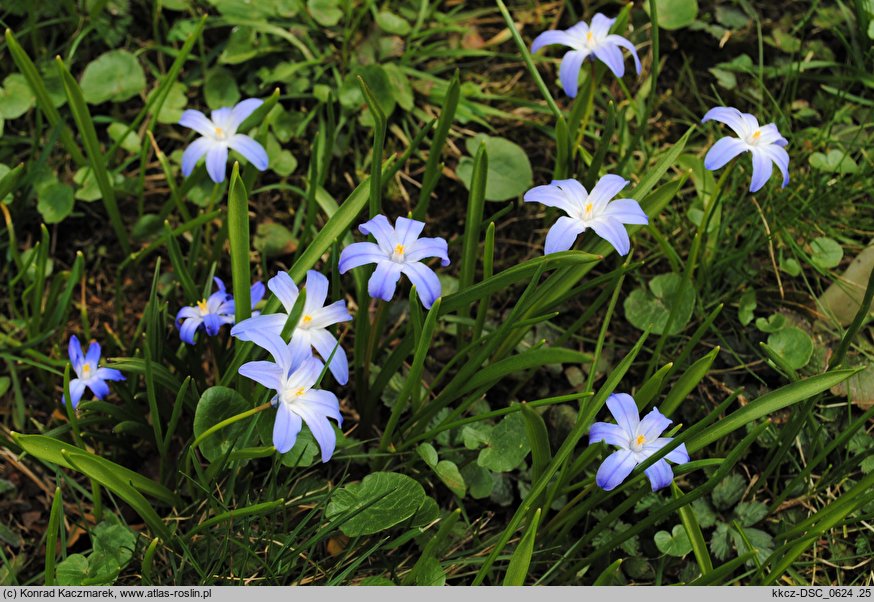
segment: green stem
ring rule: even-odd
[[[272,407],[272,402],[266,402],[254,408],[231,417],[211,427],[196,438],[191,447],[195,448],[204,440],[215,433],[225,428],[250,416],[254,415]]]

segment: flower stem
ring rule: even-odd
[[[195,439],[191,446],[193,448],[197,447],[204,440],[215,433],[225,428],[250,416],[254,415],[272,407],[272,402],[266,402],[256,407],[226,419],[211,427],[205,431]]]

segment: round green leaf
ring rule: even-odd
[[[411,28],[408,22],[401,17],[389,11],[385,10],[377,13],[375,20],[378,26],[387,33],[403,36],[409,33]]]
[[[11,120],[19,117],[31,108],[35,102],[35,98],[24,76],[18,73],[14,73],[6,77],[0,90],[0,117]]]
[[[436,474],[441,480],[453,493],[459,497],[464,497],[467,490],[467,485],[457,466],[454,462],[447,460],[441,460],[433,467]]]
[[[286,255],[293,253],[297,247],[297,241],[290,230],[281,224],[273,222],[262,222],[258,224],[255,236],[253,242],[253,246],[266,257],[274,257]]]
[[[769,335],[767,343],[769,347],[787,363],[791,367],[797,370],[804,367],[810,360],[814,349],[814,345],[810,336],[803,331],[795,327],[789,327]]]
[[[627,320],[638,329],[644,330],[651,326],[653,334],[664,334],[673,306],[677,306],[670,330],[667,334],[676,334],[682,331],[692,316],[696,295],[693,287],[684,282],[681,274],[669,273],[654,277],[649,283],[649,291],[642,288],[635,289],[626,299],[623,305]]]
[[[307,0],[307,7],[312,17],[320,25],[327,27],[331,27],[338,24],[343,15],[343,11],[340,9],[338,0]]]
[[[518,411],[504,417],[501,422],[490,431],[488,441],[485,448],[480,451],[477,462],[480,466],[496,472],[508,472],[519,466],[530,451],[530,447],[525,428],[525,420]]]
[[[222,67],[217,67],[208,71],[204,84],[204,94],[207,105],[212,109],[216,109],[224,107],[230,107],[237,103],[241,96],[234,77],[229,70]]]
[[[829,269],[837,267],[840,263],[843,257],[843,250],[839,243],[832,239],[827,237],[818,237],[811,242],[811,260],[813,264],[821,269]]]
[[[326,516],[329,521],[338,523],[341,531],[346,535],[352,537],[376,533],[390,528],[413,516],[424,502],[426,497],[424,490],[417,481],[403,474],[386,472],[376,472],[367,476],[360,482],[347,485],[334,491],[326,510]]]
[[[85,100],[90,104],[100,104],[107,101],[122,102],[142,92],[146,86],[145,74],[136,57],[126,50],[113,50],[103,54],[86,66],[80,83]]]
[[[481,134],[467,140],[466,147],[471,156],[462,157],[456,169],[456,173],[466,188],[470,188],[473,169],[473,158],[481,143],[485,144],[488,160],[488,167],[486,177],[485,199],[489,201],[505,201],[520,196],[533,185],[533,174],[531,165],[526,153],[520,146],[504,138],[488,136]]]
[[[698,12],[698,4],[697,0],[655,0],[658,17],[658,21],[659,27],[668,30],[674,30],[689,26],[695,22]],[[645,10],[649,13],[649,2],[643,4]]]
[[[37,208],[42,216],[45,223],[50,224],[59,223],[69,215],[72,211],[74,203],[74,192],[71,186],[58,182],[54,182],[38,189],[38,199]]]
[[[234,390],[226,387],[215,386],[204,391],[196,407],[193,425],[194,435],[198,437],[210,428],[226,419],[251,409],[245,399]],[[218,431],[201,442],[199,448],[203,455],[212,462],[221,458],[231,450],[235,441],[247,427],[246,421],[240,421]]]
[[[692,546],[684,527],[681,525],[675,525],[670,534],[666,531],[659,531],[655,534],[654,539],[657,548],[664,554],[677,557],[682,557],[692,551]]]

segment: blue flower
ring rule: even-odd
[[[646,225],[649,220],[636,200],[625,198],[610,201],[618,192],[628,184],[627,180],[615,175],[605,175],[596,184],[590,194],[576,179],[553,180],[549,185],[537,186],[524,194],[525,202],[536,202],[563,210],[568,215],[559,218],[546,235],[545,254],[568,250],[572,247],[578,235],[590,228],[612,245],[620,255],[626,255],[630,249],[630,240],[624,224]]]
[[[710,170],[720,169],[736,156],[748,150],[752,156],[752,174],[750,192],[755,192],[762,188],[772,175],[773,169],[772,164],[776,164],[783,177],[782,188],[789,184],[788,166],[790,157],[784,148],[788,143],[772,122],[761,127],[754,115],[743,113],[733,107],[717,107],[707,111],[701,123],[713,120],[726,124],[734,131],[737,137],[726,136],[720,139],[709,150],[704,160],[705,167]]]
[[[97,398],[102,400],[109,394],[110,390],[106,381],[122,381],[126,379],[119,370],[97,366],[101,356],[101,346],[95,341],[90,343],[87,353],[83,356],[82,347],[77,337],[73,335],[70,339],[68,348],[69,358],[77,378],[71,379],[69,384],[72,406],[76,409],[86,388],[90,389]],[[62,403],[66,406],[66,399],[62,395]]]
[[[673,439],[660,436],[672,421],[663,415],[655,408],[641,420],[636,403],[629,394],[612,394],[607,401],[607,405],[617,424],[598,422],[592,424],[589,431],[589,445],[602,441],[621,448],[607,457],[598,470],[596,477],[597,485],[607,491],[614,489],[631,473],[634,468],[667,445]],[[680,445],[644,471],[654,491],[669,485],[673,478],[672,469],[666,460],[679,464],[687,463],[690,459],[684,443]]]
[[[302,315],[291,336],[290,345],[295,353],[308,352],[312,346],[326,361],[331,358],[329,369],[340,384],[345,385],[348,381],[349,372],[346,354],[336,339],[326,328],[331,325],[351,320],[345,301],[339,300],[325,307],[329,283],[325,276],[313,270],[307,272],[306,289],[306,296]],[[299,294],[298,288],[286,272],[281,272],[268,281],[267,286],[283,304],[285,312],[259,315],[243,321],[232,328],[231,335],[246,341],[252,341],[255,333],[267,333],[279,336],[282,332]]]
[[[320,447],[322,461],[327,462],[333,454],[336,444],[336,435],[329,419],[333,419],[342,427],[342,418],[337,397],[331,392],[314,388],[323,368],[322,362],[313,356],[308,348],[293,348],[285,343],[278,335],[257,331],[252,333],[252,341],[269,351],[276,362],[254,361],[240,366],[239,373],[276,392],[273,402],[278,407],[273,432],[273,444],[279,453],[285,453],[292,449],[304,422],[306,423]]]
[[[429,309],[442,292],[440,281],[432,269],[420,262],[424,259],[434,257],[440,258],[443,267],[450,264],[447,241],[442,238],[418,238],[426,223],[415,220],[398,217],[394,229],[384,215],[379,215],[359,226],[360,232],[366,235],[372,234],[378,243],[363,242],[352,244],[343,249],[339,261],[339,270],[341,274],[353,268],[370,263],[376,263],[376,268],[368,283],[368,291],[371,297],[391,301],[401,274],[405,274],[416,287],[418,296],[424,306]]]
[[[184,176],[190,175],[200,158],[206,155],[206,165],[209,176],[216,184],[224,181],[229,148],[238,152],[260,171],[264,171],[268,165],[268,156],[263,146],[247,135],[236,133],[239,126],[264,102],[259,99],[246,99],[232,108],[226,107],[215,110],[211,114],[212,119],[207,118],[202,112],[190,109],[183,112],[178,124],[194,130],[202,136],[190,144],[183,154],[182,161],[182,172]]]
[[[598,12],[593,18],[590,26],[582,21],[566,30],[549,30],[538,35],[532,43],[531,52],[536,52],[546,45],[559,44],[572,48],[564,56],[560,65],[559,78],[566,94],[572,98],[577,95],[579,75],[584,60],[588,58],[601,60],[620,79],[625,73],[624,60],[620,47],[627,49],[633,57],[637,74],[641,74],[641,64],[634,45],[624,37],[609,33],[610,28],[615,21]]]
[[[180,332],[180,338],[185,342],[191,345],[195,344],[194,335],[202,326],[208,336],[215,336],[219,331],[222,325],[235,323],[235,307],[233,296],[227,292],[223,281],[215,276],[214,281],[219,290],[192,306],[187,306],[180,309],[176,316],[175,322]],[[265,291],[264,285],[259,281],[251,286],[251,301],[252,309],[259,302],[264,295]]]

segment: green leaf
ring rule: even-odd
[[[382,66],[374,64],[353,69],[344,80],[338,93],[338,99],[343,106],[349,109],[356,110],[362,108],[365,104],[365,98],[357,78],[362,77],[383,113],[387,117],[395,110],[396,102],[391,81],[387,72]]]
[[[90,575],[89,568],[88,559],[84,556],[80,554],[72,554],[57,565],[56,570],[57,585],[64,586],[75,586],[82,585],[84,581]]]
[[[24,76],[18,73],[13,73],[6,77],[3,82],[3,86],[0,90],[0,117],[7,120],[17,119],[35,105],[36,99]]]
[[[343,15],[343,11],[341,10],[339,0],[307,0],[307,8],[313,18],[320,25],[327,27],[332,27],[338,24]]]
[[[792,368],[796,370],[800,369],[807,365],[814,351],[814,342],[806,332],[796,327],[788,327],[768,336],[767,345]]]
[[[237,103],[241,96],[234,76],[229,70],[223,67],[216,67],[208,71],[204,83],[204,95],[208,108],[215,109],[226,107],[231,107]]]
[[[404,111],[411,111],[414,106],[414,97],[413,90],[408,77],[395,63],[389,63],[383,66],[385,71],[389,79],[396,102]]]
[[[531,165],[526,152],[518,145],[504,138],[487,136],[483,133],[466,140],[466,147],[471,156],[462,157],[455,171],[466,188],[470,189],[473,174],[474,158],[481,144],[484,144],[488,158],[488,166],[486,177],[485,199],[491,201],[505,201],[520,196],[533,185],[533,174]]]
[[[254,248],[267,258],[288,255],[292,254],[297,248],[297,240],[287,228],[281,224],[273,222],[259,222],[256,231],[253,241]]]
[[[121,102],[129,99],[145,90],[146,86],[145,74],[136,57],[131,53],[125,50],[113,50],[103,54],[87,65],[82,75],[80,83],[85,100],[90,104],[100,104],[108,101]]]
[[[433,468],[436,474],[447,487],[458,497],[464,497],[467,490],[467,485],[457,466],[454,462],[447,460],[440,460]]]
[[[403,36],[409,33],[411,28],[408,22],[401,17],[387,10],[384,10],[377,13],[375,20],[378,27],[387,33]]]
[[[182,82],[174,82],[171,86],[156,118],[159,123],[166,124],[177,124],[188,102],[186,94],[187,87]],[[150,95],[158,92],[157,87]]]
[[[755,322],[756,327],[761,331],[767,333],[774,333],[778,332],[786,327],[786,319],[785,315],[777,313],[778,314],[772,314],[767,320],[764,318],[757,318]]]
[[[674,30],[689,26],[695,22],[698,14],[698,4],[697,0],[655,0],[659,27],[668,30]],[[644,2],[643,6],[649,15],[650,8],[648,2]]]
[[[491,430],[486,447],[480,452],[476,463],[480,466],[496,472],[508,472],[518,467],[530,451],[530,447],[526,433],[525,420],[518,411],[505,416],[500,423]]]
[[[462,476],[469,487],[469,492],[472,498],[477,499],[488,498],[491,494],[495,484],[493,476],[491,472],[475,463],[470,463],[463,467],[461,471]]]
[[[338,524],[341,531],[349,537],[373,534],[390,528],[413,516],[425,500],[425,492],[421,485],[415,480],[403,474],[387,472],[375,472],[365,477],[361,482],[344,486],[334,491],[326,510],[326,516],[330,522]]]
[[[266,141],[265,147],[268,157],[269,168],[275,173],[283,177],[289,176],[296,170],[298,163],[295,157],[289,150],[282,148],[276,138],[272,135],[268,135]]]
[[[214,386],[204,391],[196,407],[193,425],[195,438],[199,437],[210,428],[225,420],[250,409],[250,404],[238,393],[232,389],[220,386]],[[242,422],[237,422],[213,434],[202,441],[199,447],[205,457],[212,462],[220,459],[231,450],[235,441],[246,429],[247,425]]]
[[[71,186],[58,182],[39,188],[37,208],[42,216],[45,223],[50,224],[58,223],[62,221],[71,213],[74,205],[74,192]]]
[[[750,502],[742,502],[737,505],[735,509],[735,513],[740,523],[745,527],[749,527],[758,523],[768,515],[768,506],[762,502],[752,501]]]
[[[732,473],[714,487],[711,498],[715,507],[718,509],[725,510],[731,508],[740,499],[746,487],[746,482],[743,477],[736,473]]]
[[[116,142],[121,140],[120,144],[121,148],[131,153],[138,153],[142,145],[142,140],[135,130],[128,131],[128,125],[118,122],[114,122],[107,127],[107,132],[111,139]],[[121,141],[122,135],[125,138]]]
[[[673,323],[668,334],[676,334],[682,331],[692,316],[696,295],[693,287],[684,282],[682,275],[675,273],[670,273],[656,276],[649,282],[649,291],[643,288],[635,289],[625,300],[623,305],[627,321],[640,330],[651,329],[654,334],[665,334],[665,329],[673,306],[678,304]]]
[[[848,153],[837,149],[832,149],[826,154],[816,152],[810,155],[808,160],[810,164],[814,169],[827,173],[848,174],[852,174],[858,172],[858,165]]]
[[[664,531],[658,531],[654,536],[654,541],[658,549],[664,554],[676,557],[683,557],[692,551],[692,546],[684,527],[678,524],[673,527],[671,533]]]
[[[541,509],[537,508],[525,532],[516,549],[512,555],[503,582],[503,586],[519,586],[523,585],[527,576],[533,552],[537,529],[539,524],[541,513]]]
[[[740,323],[744,326],[750,325],[754,318],[754,311],[757,307],[756,294],[755,290],[750,289],[741,296],[738,309],[738,316]]]
[[[281,462],[284,466],[291,467],[310,467],[321,454],[318,444],[308,427],[302,429],[299,434],[292,449],[281,455]],[[272,428],[272,421],[270,423]]]
[[[434,468],[438,462],[438,455],[434,446],[428,443],[423,443],[416,447],[417,453],[429,467]]]
[[[840,263],[843,257],[843,250],[839,243],[832,239],[827,237],[818,237],[811,242],[811,260],[813,264],[821,269],[825,270],[837,267]]]

